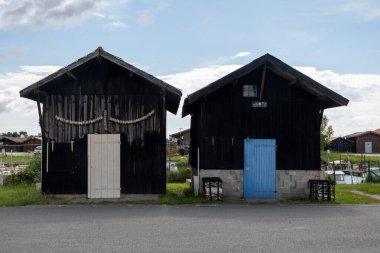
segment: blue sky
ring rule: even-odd
[[[0,0],[0,132],[26,130],[31,133],[38,133],[36,105],[18,97],[18,91],[57,69],[74,61],[101,46],[111,53],[183,90],[184,96],[268,52],[351,100],[349,107],[326,111],[337,136],[357,131],[372,130],[380,127],[380,115],[377,111],[380,105],[377,101],[380,94],[380,1],[336,1],[330,0],[298,1],[164,1],[102,0],[98,1],[82,0]],[[178,116],[168,115],[168,134],[189,126],[189,118],[182,119]]]

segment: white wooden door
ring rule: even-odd
[[[88,137],[88,198],[120,198],[120,134],[89,134]]]
[[[365,142],[365,153],[372,153],[372,142]]]

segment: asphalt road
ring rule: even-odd
[[[42,206],[7,208],[0,208],[0,253],[15,252],[19,253],[46,252],[169,252],[375,252],[380,253],[380,205],[293,205],[287,206],[272,204],[268,205],[198,206],[113,205],[69,206]]]

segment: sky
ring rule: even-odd
[[[263,55],[269,53],[350,100],[348,106],[325,110],[335,136],[343,136],[354,132],[379,129],[380,122],[380,1],[363,0],[359,1],[343,0],[286,1],[222,0],[156,0],[97,0],[0,0],[0,132],[26,131],[30,134],[39,134],[37,107],[35,102],[19,97],[20,90],[102,46],[105,50],[182,90],[183,99],[189,94]],[[173,133],[190,127],[190,117],[181,118],[181,104],[177,115],[168,113],[167,134]]]

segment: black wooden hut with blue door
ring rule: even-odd
[[[42,167],[42,191],[55,194],[87,194],[92,198],[106,198],[119,197],[120,193],[157,194],[166,192],[166,111],[176,114],[182,94],[180,90],[129,64],[99,47],[93,52],[19,92],[21,96],[37,102],[43,140]]]
[[[348,104],[348,100],[269,54],[266,54],[237,70],[191,94],[186,98],[183,107],[182,116],[191,115],[191,139],[190,162],[193,169],[194,181],[196,190],[200,178],[218,176],[223,180],[223,194],[230,197],[267,198],[306,197],[308,193],[308,179],[321,178],[320,167],[320,126],[323,113],[325,109],[341,106]]]
[[[351,153],[356,151],[355,141],[348,139],[344,137],[338,137],[334,139],[333,139],[330,144],[330,149],[335,151],[342,152],[349,152]]]

